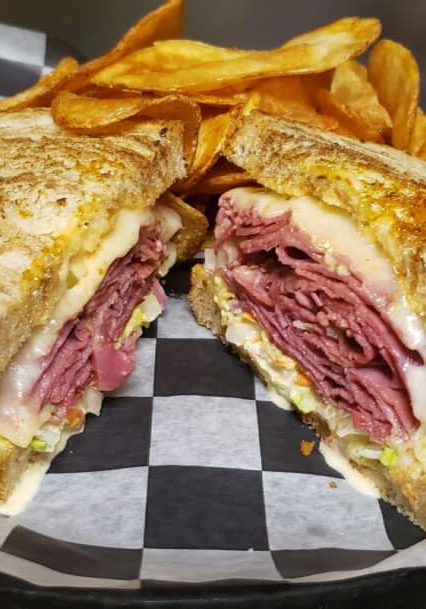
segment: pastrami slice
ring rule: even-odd
[[[243,209],[234,204],[232,197],[228,194],[221,198],[216,227],[217,248],[225,252],[226,264],[223,270],[223,278],[236,295],[241,308],[252,313],[277,347],[296,361],[307,374],[314,388],[324,401],[351,414],[355,426],[367,432],[372,440],[383,443],[388,439],[406,439],[419,426],[412,409],[404,372],[410,367],[424,364],[419,353],[406,347],[396,333],[378,304],[364,288],[361,280],[347,268],[332,268],[326,262],[326,251],[314,246],[307,235],[291,223],[291,209],[265,217],[260,215],[254,206]]]
[[[75,403],[89,384],[102,391],[113,391],[128,377],[135,367],[135,350],[137,335],[133,333],[119,341],[122,332],[137,305],[152,291],[162,307],[166,301],[165,294],[156,278],[159,269],[166,255],[166,246],[160,241],[157,228],[141,227],[139,241],[126,255],[113,262],[96,292],[79,315],[65,324],[49,354],[42,363],[43,372],[31,390],[30,402],[39,409],[49,403],[62,413]]]

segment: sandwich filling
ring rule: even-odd
[[[227,301],[227,337],[238,341],[238,331],[247,338],[251,331],[254,348],[274,348],[282,370],[271,383],[279,387],[278,378],[292,380],[286,385],[307,387],[299,404],[302,410],[312,408],[316,398],[340,412],[344,421],[350,421],[352,429],[361,431],[369,440],[382,446],[406,440],[415,432],[425,415],[424,399],[417,385],[426,381],[426,369],[423,362],[426,346],[426,336],[420,321],[409,309],[402,295],[391,267],[376,247],[367,241],[348,218],[310,198],[289,200],[260,189],[237,189],[221,197],[216,226],[217,249],[214,256],[216,301],[222,312]],[[290,391],[283,388],[282,395],[295,401]],[[237,326],[228,325],[232,317]]]
[[[135,367],[135,348],[142,326],[147,326],[160,314],[167,300],[157,276],[165,273],[175,260],[174,246],[168,242],[182,225],[178,214],[162,205],[142,211],[124,210],[118,213],[110,232],[105,235],[98,250],[90,255],[82,255],[65,262],[63,272],[66,288],[50,322],[36,331],[14,358],[0,379],[0,435],[18,446],[25,447],[29,445],[36,450],[54,449],[44,437],[51,435],[52,426],[81,427],[86,410],[99,411],[99,399],[93,399],[94,391],[112,391],[122,384]]]
[[[39,410],[46,403],[54,407],[55,415],[61,417],[76,401],[89,382],[100,391],[111,391],[117,388],[134,369],[134,355],[137,332],[131,332],[127,337],[121,335],[136,306],[140,305],[150,292],[156,298],[161,309],[166,304],[166,298],[162,288],[156,278],[160,266],[165,257],[166,247],[159,238],[158,231],[155,227],[141,227],[138,243],[124,256],[113,262],[96,292],[78,316],[66,322],[48,355],[41,359],[41,373],[30,393],[30,402]]]

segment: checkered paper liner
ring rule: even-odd
[[[165,287],[170,296],[168,309],[137,344],[137,369],[121,389],[105,399],[101,417],[89,417],[84,434],[72,437],[63,453],[56,458],[35,499],[21,516],[0,519],[0,576],[14,576],[38,585],[113,588],[138,588],[146,582],[203,583],[231,581],[304,582],[331,581],[406,567],[426,566],[426,542],[422,532],[385,503],[355,491],[338,473],[327,466],[316,448],[310,457],[300,455],[301,440],[316,440],[312,431],[302,425],[294,414],[272,405],[264,388],[247,367],[193,320],[186,298],[192,261],[170,271]],[[65,47],[41,33],[0,25],[0,95],[9,95],[25,87],[47,72],[65,52]]]

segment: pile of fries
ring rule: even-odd
[[[270,51],[250,51],[220,47],[181,38],[184,0],[169,0],[156,10],[147,15],[128,31],[112,51],[80,66],[71,58],[64,59],[53,72],[25,91],[0,102],[0,111],[11,111],[28,107],[50,106],[54,119],[62,128],[87,135],[95,135],[112,126],[117,129],[126,121],[144,120],[148,118],[179,119],[185,123],[185,152],[188,171],[186,179],[174,186],[174,202],[180,201],[176,195],[191,200],[221,193],[230,188],[252,182],[250,176],[224,159],[223,153],[242,116],[254,110],[283,116],[360,140],[389,145],[426,160],[426,116],[419,107],[419,68],[411,52],[399,43],[384,39],[377,42],[381,32],[381,23],[375,18],[344,18],[313,31],[301,35]],[[354,59],[369,49],[366,67]]]

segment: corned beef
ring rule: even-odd
[[[64,412],[75,403],[88,384],[104,391],[111,391],[118,387],[133,370],[135,365],[134,355],[137,336],[134,334],[127,337],[118,347],[117,342],[135,307],[140,304],[151,290],[155,293],[161,305],[165,305],[165,294],[155,277],[165,256],[165,247],[159,239],[157,229],[142,226],[138,243],[123,257],[112,263],[98,289],[79,316],[67,322],[62,329],[51,351],[42,364],[43,372],[31,391],[31,401],[38,409],[49,403],[55,406],[59,415]]]
[[[405,366],[422,364],[419,354],[406,348],[363,288],[361,281],[351,273],[341,275],[325,265],[324,252],[312,246],[308,237],[290,223],[291,211],[269,218],[262,218],[254,208],[242,211],[235,206],[229,196],[225,195],[221,198],[216,227],[217,247],[227,253],[227,263],[223,273],[224,279],[237,296],[241,308],[252,313],[277,347],[298,362],[310,379],[316,391],[326,402],[351,414],[355,426],[366,431],[372,440],[383,442],[389,437],[404,439],[419,425],[412,412],[403,373]]]

